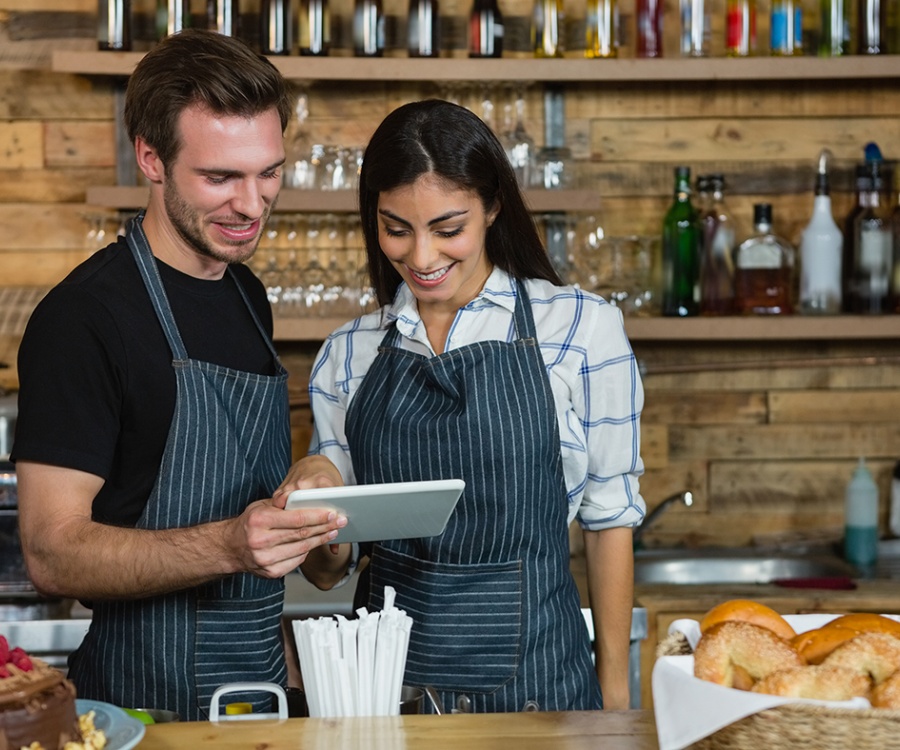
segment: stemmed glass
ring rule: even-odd
[[[517,86],[515,92],[514,103],[504,105],[504,123],[501,139],[510,162],[515,172],[517,180],[521,188],[526,189],[534,184],[536,176],[536,148],[534,139],[527,131],[525,123],[526,106],[524,86]]]

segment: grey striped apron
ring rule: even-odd
[[[79,697],[105,701],[124,707],[143,707],[175,710],[185,720],[207,719],[213,690],[224,682],[241,681],[287,682],[280,623],[283,606],[283,581],[266,579],[243,573],[167,595],[130,601],[94,601],[91,627],[79,649],[70,657],[69,674],[77,686]],[[128,225],[127,239],[171,348],[177,387],[175,409],[157,480],[136,528],[157,529],[192,526],[239,515],[251,501],[270,496],[285,476],[291,459],[286,373],[239,283],[240,292],[277,364],[277,375],[270,376],[238,371],[213,364],[189,359],[174,319],[139,216]],[[270,694],[234,695],[232,700],[253,702],[255,711],[270,711]]]
[[[601,698],[577,590],[569,570],[566,492],[553,396],[535,333],[530,301],[519,283],[514,319],[517,337],[513,342],[484,341],[429,358],[399,348],[397,326],[391,326],[347,414],[347,432],[354,469],[360,483],[463,478],[467,486],[443,535],[431,538],[385,541],[374,545],[362,594],[372,609],[382,608],[384,585],[397,589],[397,605],[411,614],[413,624],[405,677],[406,684],[436,686],[446,706],[453,706],[461,693],[470,697],[474,711],[519,711],[529,699],[548,711],[601,708]]]

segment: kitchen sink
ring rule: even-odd
[[[706,548],[702,549],[660,549],[640,550],[635,553],[635,584],[739,584],[768,583],[785,579],[843,579],[857,577],[857,570],[852,566],[832,553],[796,554],[783,551],[762,551],[754,549]]]

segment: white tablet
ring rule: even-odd
[[[299,490],[289,493],[286,509],[311,508],[331,508],[347,516],[348,522],[335,539],[333,543],[375,541],[436,536],[443,531],[465,486],[463,479],[440,480],[376,484]]]

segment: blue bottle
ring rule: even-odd
[[[865,460],[861,457],[846,490],[844,555],[848,562],[863,568],[871,566],[876,562],[878,549],[878,519],[879,503],[878,488],[865,464]]]

